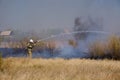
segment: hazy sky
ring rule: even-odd
[[[79,16],[82,16],[83,18],[87,16],[98,17],[103,19],[103,21],[104,29],[110,31],[115,31],[119,32],[120,30],[120,0],[0,0],[0,26],[3,27],[19,29],[26,30],[33,30],[40,31],[44,29],[51,28],[72,28],[74,25],[74,19]]]

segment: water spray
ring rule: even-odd
[[[61,36],[69,35],[73,34],[82,33],[99,33],[103,34],[110,35],[111,33],[103,31],[75,31],[73,32],[67,33],[63,33],[55,35],[53,35],[49,37],[37,40],[37,42],[43,41],[53,38]]]

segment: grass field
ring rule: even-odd
[[[0,80],[120,80],[120,61],[110,60],[99,60],[81,59],[72,59],[68,60],[60,59],[37,59],[19,58],[7,58],[2,60],[0,72]]]

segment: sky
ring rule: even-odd
[[[74,25],[74,21],[76,17],[80,17],[83,18],[89,16],[90,16],[93,18],[101,18],[103,21],[104,30],[112,32],[120,32],[120,0],[0,0],[0,27],[8,29],[14,28],[12,29],[19,29],[24,31],[33,30],[39,32],[43,31],[45,29],[72,29]]]

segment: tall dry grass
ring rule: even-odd
[[[6,64],[9,63],[7,66],[9,65],[9,67],[5,67],[4,70],[5,71],[0,71],[0,80],[119,80],[120,78],[120,63],[119,61],[109,60],[101,60],[77,59],[66,60],[62,59],[37,59],[13,58],[9,58],[7,59],[3,59],[3,60]]]
[[[120,38],[116,36],[112,36],[109,38],[108,39],[106,42],[102,42],[98,41],[94,42],[91,46],[90,44],[89,50],[92,58],[108,58],[115,59],[119,60],[120,58]]]
[[[112,38],[111,36],[108,42],[108,48],[109,54],[111,54],[113,59],[120,59],[120,38],[116,36],[112,36]]]
[[[90,45],[89,49],[90,55],[91,53],[91,58],[104,58],[106,54],[107,45],[105,43],[98,41],[94,42],[94,43]]]

